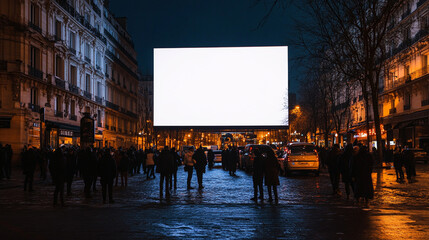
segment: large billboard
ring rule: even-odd
[[[224,47],[202,48],[154,48],[154,127],[280,127],[288,126],[288,106],[287,102],[288,88],[288,46],[276,46],[274,47]]]

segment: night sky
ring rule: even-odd
[[[128,18],[128,31],[133,38],[138,56],[139,67],[143,74],[153,74],[153,48],[170,47],[213,47],[256,46],[268,46],[289,45],[289,86],[291,92],[296,92],[298,85],[297,79],[300,74],[300,67],[292,60],[303,53],[293,43],[297,36],[294,25],[294,19],[299,19],[299,12],[297,8],[291,5],[276,8],[262,27],[258,26],[268,11],[272,1],[268,0],[264,3],[254,4],[255,0],[110,0],[110,10],[114,15],[119,17],[124,16]]]

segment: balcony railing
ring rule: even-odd
[[[70,120],[76,121],[77,120],[77,116],[73,114],[70,115]]]
[[[35,23],[29,22],[29,27],[30,27],[36,31],[40,33],[42,33],[42,29],[37,25]]]
[[[91,64],[91,59],[89,57],[85,56],[84,59],[87,63]]]
[[[389,90],[396,87],[400,86],[406,83],[408,83],[414,80],[422,77],[429,74],[429,72],[427,66],[424,67],[411,73],[406,76],[404,76],[393,81],[391,79],[385,82],[385,90]]]
[[[98,6],[94,3],[95,2],[91,0],[91,5],[94,11],[100,16],[101,16],[101,11],[99,7],[98,9]]]
[[[84,90],[83,93],[84,97],[90,100],[92,100],[92,94],[91,93]]]
[[[419,7],[424,4],[427,0],[419,0],[417,3],[417,7]]]
[[[59,78],[60,77],[55,77],[55,82],[57,87],[59,87],[63,89],[65,89],[65,81]]]
[[[119,106],[111,102],[107,101],[106,102],[106,107],[113,109],[117,111],[119,111]]]
[[[69,88],[70,92],[77,94],[79,94],[79,88],[76,86],[72,84],[69,84]]]
[[[102,104],[103,103],[102,99],[103,100],[101,97],[97,96],[95,96],[95,99],[97,103]]]
[[[396,109],[397,108],[393,108],[389,110],[389,114],[395,114],[397,112]]]
[[[138,64],[137,60],[129,53],[128,52],[112,35],[111,35],[105,28],[104,33],[119,49],[122,52],[130,59],[133,63]]]
[[[101,34],[96,28],[92,27],[90,23],[81,15],[69,4],[67,0],[55,0],[55,2],[56,2],[73,17],[77,21],[84,26],[93,34],[98,38],[105,44],[107,43],[106,38],[103,36]]]
[[[425,99],[427,100],[422,100],[421,103],[422,108],[424,106],[425,106],[429,105],[429,99]]]
[[[60,111],[55,110],[54,115],[55,113],[55,117],[58,117],[63,118],[63,113],[64,112]]]
[[[113,54],[111,51],[107,50],[106,51],[106,55],[116,62],[117,63],[123,68],[133,77],[136,79],[138,79],[138,78],[137,74],[132,71],[129,67]]]
[[[404,105],[404,111],[410,110],[410,105]]]
[[[29,103],[28,106],[30,110],[31,108],[32,112],[34,112],[39,113],[40,107],[40,106],[35,104]]]
[[[131,117],[136,118],[138,117],[138,115],[130,111],[126,111],[126,114]]]
[[[29,65],[28,68],[29,66],[29,75],[33,76],[34,77],[39,79],[43,79],[43,72]]]

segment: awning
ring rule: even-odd
[[[57,122],[46,120],[45,122],[46,126],[52,128],[56,128],[65,130],[69,130],[73,132],[73,137],[79,137],[80,135],[80,126],[73,125],[64,123]]]

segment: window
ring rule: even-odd
[[[72,31],[70,31],[69,38],[69,45],[71,49],[75,50],[76,48],[76,34]]]
[[[62,29],[61,22],[57,20],[55,22],[55,40],[62,40]]]
[[[96,64],[97,68],[100,68],[101,64],[101,56],[99,51],[97,51],[96,54]]]
[[[39,101],[38,96],[38,89],[36,88],[31,88],[31,96],[30,103],[33,105],[38,105]]]
[[[91,90],[91,82],[90,75],[88,74],[86,74],[85,87],[85,91],[90,92]]]
[[[40,69],[40,50],[37,48],[33,46],[31,46],[30,51],[30,65],[31,67],[36,69]]]
[[[76,112],[75,106],[76,104],[74,100],[72,100],[70,104],[70,114],[73,116],[77,115],[76,114],[76,113],[75,110]]]
[[[427,66],[427,55],[422,55],[421,58],[422,68],[426,68]],[[425,74],[424,72],[423,74]]]
[[[85,58],[88,58],[86,59],[91,60],[91,53],[90,55],[91,51],[91,48],[89,44],[87,43],[85,43],[85,50],[84,54]]]
[[[77,68],[75,66],[71,66],[70,69],[70,82],[73,86],[77,86]]]
[[[420,29],[422,30],[426,30],[428,27],[428,16],[426,15],[420,18]]]
[[[391,109],[394,109],[395,107],[395,99],[391,99]]]
[[[55,75],[60,78],[63,79],[64,79],[64,61],[60,56],[56,55],[55,66]]]
[[[30,16],[30,21],[33,25],[38,26],[40,26],[40,12],[39,8],[35,3],[31,3]]]
[[[406,42],[404,41],[409,41],[411,38],[411,28],[409,25],[407,28],[406,26],[404,30],[403,31],[403,41]]]
[[[99,82],[97,82],[97,96],[100,97],[101,97],[101,83]]]
[[[409,93],[405,93],[404,98],[404,110],[406,107],[410,107],[411,105],[411,94]]]
[[[62,100],[61,96],[56,96],[55,99],[55,112],[57,112],[57,113],[62,111],[62,103],[61,98]]]

